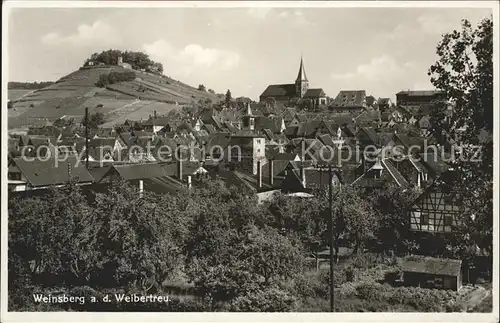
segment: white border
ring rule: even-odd
[[[1,313],[0,322],[68,322],[117,322],[153,321],[184,322],[199,321],[204,322],[211,321],[272,322],[276,321],[303,322],[309,321],[313,322],[363,322],[374,321],[397,322],[498,322],[500,319],[498,315],[498,256],[494,257],[493,280],[494,289],[493,296],[493,313],[341,313],[122,313],[72,313],[50,312],[23,313],[7,312],[7,215],[7,195],[2,193],[1,198]],[[6,165],[7,157],[7,86],[8,54],[5,50],[8,37],[8,14],[11,8],[147,8],[155,7],[168,8],[184,7],[193,8],[199,7],[212,8],[286,7],[313,7],[317,8],[348,7],[372,7],[376,8],[389,7],[421,8],[425,7],[437,8],[441,7],[454,8],[491,8],[493,14],[494,32],[494,119],[498,120],[500,85],[498,81],[499,73],[498,57],[499,53],[499,5],[497,1],[358,1],[306,1],[268,1],[264,2],[240,1],[212,1],[208,2],[194,1],[174,1],[168,2],[150,1],[7,1],[3,3],[2,32],[2,116],[1,131],[2,145],[1,156],[2,170],[1,174],[2,192],[6,192],[7,169]],[[494,127],[494,235],[493,246],[494,254],[497,255],[498,245],[498,229],[499,199],[498,191],[499,169],[499,131],[497,122]]]

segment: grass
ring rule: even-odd
[[[493,297],[492,293],[488,293],[490,294],[485,298],[483,299],[481,303],[475,306],[472,310],[472,312],[481,313],[491,313],[493,309]]]
[[[108,127],[113,125],[122,124],[128,119],[133,120],[141,120],[148,119],[150,115],[153,115],[155,110],[158,115],[166,114],[170,111],[176,109],[180,109],[181,105],[169,104],[161,102],[147,101],[139,101],[138,103],[129,105],[129,106],[114,110],[110,115],[105,118],[109,121],[102,125],[104,127]]]
[[[9,89],[8,92],[8,100],[10,100],[10,101],[18,99],[24,95],[29,93],[33,91],[34,90],[18,89]]]

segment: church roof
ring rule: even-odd
[[[307,78],[305,71],[305,70],[302,57],[301,56],[301,60],[298,75],[296,81],[296,82],[305,81],[307,82],[308,81]]]
[[[296,94],[296,88],[295,84],[272,84],[274,85],[269,85],[266,89],[261,95],[261,97],[273,97],[277,98],[282,97],[294,97]]]
[[[304,95],[304,98],[317,98],[325,96],[325,91],[324,93],[323,89],[319,88],[320,89],[308,89]]]

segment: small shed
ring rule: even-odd
[[[449,289],[457,291],[462,287],[462,276],[461,269],[462,261],[454,259],[409,256],[401,260],[401,267],[403,274],[404,285],[415,286],[426,288]]]

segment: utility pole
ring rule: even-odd
[[[331,312],[335,312],[334,303],[334,273],[333,275],[334,269],[334,243],[333,220],[333,189],[332,180],[333,182],[332,166],[330,165],[328,166],[329,180],[329,213],[328,230],[329,238],[330,260],[330,308]]]
[[[89,149],[88,145],[89,141],[88,136],[88,107],[86,107],[85,110],[85,158],[86,162],[85,165],[87,170],[89,167],[88,163],[89,161]]]
[[[330,311],[335,313],[334,289],[334,269],[335,259],[334,255],[335,243],[335,239],[333,217],[333,172],[334,168],[337,169],[337,166],[333,166],[330,164],[325,167],[320,166],[319,169],[322,173],[327,167],[329,181],[328,185],[329,189],[328,194],[328,202],[329,206],[328,213],[328,233],[330,256]]]

